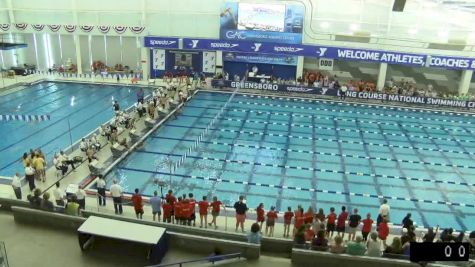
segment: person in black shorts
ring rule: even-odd
[[[354,241],[355,240],[356,232],[361,220],[361,216],[358,213],[358,209],[355,208],[353,211],[353,214],[349,216],[349,235],[348,240]]]

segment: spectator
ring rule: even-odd
[[[371,219],[371,215],[372,214],[368,213],[366,219],[363,220],[362,234],[364,242],[365,241],[367,241],[368,234],[371,232],[372,228],[373,220]]]
[[[413,221],[411,219],[411,213],[407,213],[407,214],[402,221],[402,224],[403,228],[410,229],[413,225]]]
[[[54,204],[49,200],[50,196],[51,195],[47,192],[46,191],[43,195],[43,199],[41,203],[41,209],[47,211],[54,211]]]
[[[71,200],[70,202],[69,200],[65,207],[65,211],[64,209],[65,214],[73,216],[79,216],[80,208],[79,204],[77,202],[77,197],[76,195],[72,195]]]
[[[203,226],[203,222],[204,220],[204,225],[206,229],[208,225],[207,221],[208,209],[210,205],[209,204],[206,196],[203,196],[202,201],[201,200],[198,204],[199,208],[200,220],[200,228],[204,227]]]
[[[106,204],[106,183],[102,174],[99,174],[98,177],[99,178],[96,183],[98,200],[100,206],[105,206]]]
[[[377,220],[377,227],[379,227],[379,225],[382,221],[384,217],[387,221],[389,221],[389,217],[390,207],[387,203],[387,199],[383,199],[383,202],[380,207]]]
[[[263,203],[260,203],[256,209],[257,221],[258,225],[259,223],[260,228],[262,228],[262,225],[265,220],[265,216],[264,205]]]
[[[258,223],[253,223],[251,227],[251,231],[247,236],[248,241],[249,243],[260,244],[262,237],[260,230],[260,227]]]
[[[196,224],[196,217],[195,213],[196,201],[192,193],[189,193],[188,196],[189,197],[188,202],[189,207],[187,215],[188,221],[188,225],[191,225],[191,222],[193,223],[192,225],[195,226]]]
[[[153,221],[155,221],[155,218],[158,217],[157,221],[160,222],[161,220],[161,204],[162,200],[158,197],[158,195],[157,191],[154,191],[154,193],[153,197],[150,198],[150,204],[152,208]]]
[[[313,239],[311,247],[312,250],[323,251],[327,251],[328,249],[328,241],[325,237],[325,233],[324,231],[320,231],[316,234],[318,235]]]
[[[307,211],[307,212],[304,213],[304,223],[307,224],[313,224],[314,216],[314,211],[312,207],[310,206]]]
[[[403,254],[403,251],[400,238],[398,237],[394,237],[391,245],[386,248],[384,252],[390,254]],[[383,223],[385,222],[381,222],[381,226]]]
[[[77,201],[78,205],[79,203],[80,209],[84,210],[85,208],[85,203],[86,193],[82,187],[79,187],[77,192],[76,193]]]
[[[171,223],[172,221],[172,216],[173,206],[170,199],[166,199],[166,203],[163,204],[163,222]]]
[[[359,225],[361,220],[361,216],[358,214],[358,210],[359,209],[355,208],[352,215],[350,215],[349,220],[349,227],[350,227],[348,240],[354,241],[355,239],[356,232],[357,228]]]
[[[142,197],[139,192],[139,190],[137,187],[134,191],[135,193],[133,194],[131,199],[134,207],[134,209],[137,219],[142,219],[144,211],[143,208],[143,204]]]
[[[115,214],[121,214],[123,213],[122,206],[122,188],[117,182],[114,178],[113,183],[110,188],[110,192],[113,199]]]
[[[428,227],[428,232],[424,235],[422,239],[424,241],[422,242],[433,243],[436,236],[436,232],[435,234],[434,231],[432,227],[430,227],[429,229]]]
[[[305,240],[308,241],[312,241],[314,239],[315,235],[315,233],[313,229],[312,228],[312,224],[308,223],[309,224],[305,224],[305,230],[306,228],[305,236]]]
[[[345,206],[342,206],[341,210],[342,210],[338,217],[337,221],[337,225],[336,229],[339,236],[341,233],[342,238],[344,238],[345,231],[346,225],[346,221],[348,217],[348,213]]]
[[[455,238],[455,242],[469,242],[469,241],[465,236],[465,232],[461,231],[457,237]]]
[[[248,209],[247,205],[244,202],[244,196],[240,196],[239,199],[239,201],[235,202],[234,206],[236,213],[236,226],[235,231],[237,232],[239,226],[241,227],[241,231],[244,232],[244,224],[246,217],[246,213]]]
[[[295,215],[294,222],[294,234],[300,227],[304,225],[304,212],[303,208],[299,205],[297,209],[294,214]]]
[[[332,237],[335,229],[335,222],[337,217],[335,213],[335,209],[336,208],[332,207],[330,209],[330,214],[328,214],[327,219],[327,225],[326,229],[327,237]]]
[[[272,206],[270,210],[267,214],[266,226],[266,230],[265,233],[270,237],[272,237],[274,232],[274,227],[276,219],[277,221],[278,216],[276,210],[275,212],[275,207]]]
[[[380,224],[378,228],[378,236],[383,242],[384,247],[386,247],[386,241],[387,237],[389,234],[389,229],[386,218],[385,220],[384,218],[383,220]]]
[[[29,162],[26,163],[25,172],[25,177],[28,182],[30,191],[32,191],[36,188],[35,181],[35,171],[34,169]]]
[[[13,176],[12,180],[11,185],[15,194],[16,198],[20,200],[22,199],[21,182],[20,175],[18,172]]]
[[[284,237],[289,237],[290,227],[292,219],[292,218],[294,215],[294,214],[291,207],[288,207],[287,211],[284,214]]]
[[[357,236],[355,240],[356,241],[350,241],[347,245],[346,253],[352,255],[356,255],[361,256],[365,254],[366,250],[366,248],[364,244],[363,245],[363,240],[361,236]]]
[[[29,202],[31,207],[34,208],[38,209],[42,206],[41,205],[42,200],[40,196],[41,194],[41,190],[37,188],[33,190],[33,195],[28,195],[27,199],[28,199]]]
[[[323,209],[321,207],[316,215],[315,213],[315,217],[316,221],[315,224],[320,224],[324,223],[325,219],[325,214]]]
[[[370,240],[368,240],[367,245],[367,250],[366,255],[372,257],[380,257],[381,255],[381,244],[378,239],[377,241],[378,235],[376,232],[372,232],[370,235]]]
[[[212,218],[213,218],[209,226],[211,226],[214,224],[216,230],[218,228],[216,224],[216,219],[219,215],[220,211],[220,208],[222,204],[222,202],[218,200],[218,199],[215,195],[213,198],[213,202],[211,203],[212,211]]]
[[[345,253],[345,247],[343,245],[343,238],[339,236],[336,236],[334,240],[334,244],[330,246],[329,252],[339,254]]]
[[[439,242],[450,242],[455,241],[455,237],[451,234],[453,234],[453,229],[451,228],[446,228],[448,229],[444,229],[440,235],[440,238]]]
[[[305,227],[303,224],[296,232],[294,236],[294,247],[299,248],[306,248],[305,233]]]
[[[175,196],[173,195],[173,191],[171,190],[170,189],[165,197],[166,197],[167,204],[168,202],[171,206],[171,222],[174,223],[174,206],[177,200]]]
[[[55,184],[56,188],[53,191],[53,195],[55,199],[56,205],[62,207],[66,206],[65,205],[64,199],[65,199],[64,193],[60,188],[60,182],[56,182]]]

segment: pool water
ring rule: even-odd
[[[23,173],[23,166],[20,159],[23,153],[32,148],[41,148],[47,157],[47,161],[51,161],[55,152],[64,149],[113,117],[112,104],[112,99],[118,100],[122,109],[131,106],[136,100],[136,87],[125,86],[97,85],[73,83],[61,83],[43,82],[0,97],[0,114],[28,114],[35,115],[48,114],[52,117],[50,121],[35,122],[13,121],[0,121],[0,176],[13,176],[16,171]]]
[[[268,210],[272,205],[282,212],[290,205],[293,209],[299,204],[321,208],[327,213],[330,207],[334,207],[339,211],[342,204],[351,209],[358,207],[361,214],[371,213],[375,219],[382,198],[387,198],[391,207],[391,218],[393,223],[399,224],[407,212],[411,212],[413,220],[419,225],[449,227],[464,230],[475,228],[474,196],[475,174],[475,116],[442,112],[291,98],[277,98],[237,94],[228,105],[223,114],[198,146],[174,173],[170,173],[170,162],[177,162],[204,130],[230,96],[229,94],[201,91],[189,102],[177,119],[168,121],[147,139],[143,148],[134,152],[117,166],[107,177],[109,184],[116,177],[129,193],[138,187],[145,195],[151,195],[155,189],[160,191],[153,179],[160,179],[166,182],[163,192],[171,188],[178,194],[192,192],[198,200],[204,195],[210,197],[216,195],[228,205],[232,205],[239,195],[246,195],[249,207],[255,207],[262,202]]]

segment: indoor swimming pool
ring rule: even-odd
[[[272,97],[237,94],[226,108],[223,114],[195,150],[174,173],[170,173],[170,162],[177,162],[195,141],[229,98],[230,94],[202,91],[195,95],[175,120],[169,120],[148,138],[143,147],[135,152],[114,168],[107,178],[109,183],[116,177],[129,193],[138,187],[146,196],[159,189],[153,181],[157,178],[166,182],[163,192],[171,188],[178,195],[192,191],[198,200],[204,195],[210,197],[216,195],[227,205],[232,205],[239,195],[245,195],[251,209],[263,202],[267,211],[273,205],[281,212],[289,206],[295,208],[299,203],[306,209],[311,205],[328,213],[330,207],[335,207],[339,211],[342,204],[352,209],[358,207],[361,214],[371,213],[375,219],[382,198],[388,198],[391,209],[391,218],[393,223],[399,224],[407,212],[411,212],[414,221],[419,225],[449,227],[464,230],[475,228],[474,194],[475,190],[475,116],[442,112],[334,102],[330,101]]]
[[[0,114],[7,114],[50,115],[52,120],[39,122],[11,121],[0,121],[0,176],[13,176],[16,171],[23,173],[24,169],[20,159],[23,153],[36,148],[41,148],[47,157],[47,161],[51,162],[54,153],[66,148],[108,120],[113,117],[112,104],[112,99],[118,100],[122,109],[131,106],[136,100],[136,87],[123,86],[82,84],[78,83],[43,82],[3,96],[0,100]]]

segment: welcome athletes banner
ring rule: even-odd
[[[475,101],[456,100],[436,98],[387,94],[376,92],[347,92],[347,97],[353,98],[378,100],[385,101],[416,104],[436,106],[468,108],[475,108]],[[305,86],[276,84],[269,83],[243,82],[236,82],[224,80],[212,80],[212,86],[222,88],[224,87],[250,89],[266,91],[274,91],[294,93],[295,92],[306,93],[320,95],[339,96],[338,90],[334,89],[310,87]]]
[[[178,38],[166,37],[159,37],[147,36],[145,37],[144,38],[144,47],[157,48],[164,48],[175,49],[179,48],[179,40]]]

